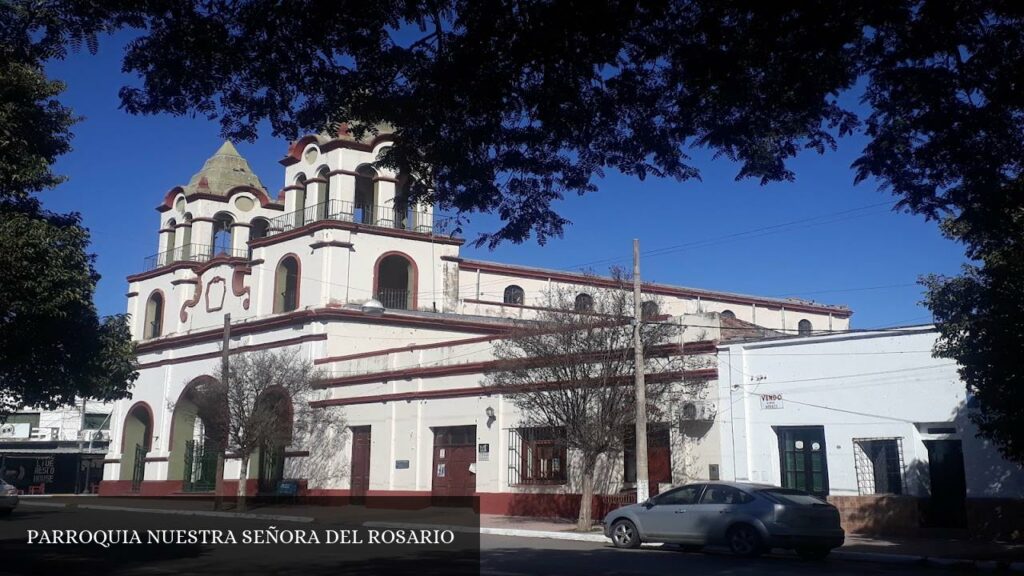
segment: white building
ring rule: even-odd
[[[978,438],[967,416],[968,397],[953,361],[931,356],[937,333],[932,325],[896,329],[724,344],[719,347],[719,404],[731,408],[719,411],[723,479],[771,483],[811,491],[830,498],[842,510],[847,530],[912,533],[927,526],[970,528],[973,533],[1005,531],[1024,515],[1024,469],[1004,461],[989,443]]]
[[[20,410],[8,416],[0,428],[0,477],[16,487],[24,493],[65,493],[94,491],[102,478],[103,459],[108,450],[111,404],[90,401],[80,402],[76,405],[50,410],[37,408]]]
[[[231,348],[237,352],[266,348],[293,347],[333,376],[311,406],[342,415],[349,427],[343,433],[296,440],[284,452],[252,463],[253,488],[272,489],[281,478],[295,478],[312,494],[477,494],[484,512],[541,513],[569,509],[576,487],[563,480],[530,478],[533,467],[549,469],[571,457],[534,449],[514,408],[499,394],[485,393],[480,382],[492,359],[491,344],[508,326],[510,318],[529,317],[552,287],[573,287],[585,303],[587,292],[612,285],[610,280],[571,273],[464,259],[458,254],[463,241],[439,232],[430,206],[411,206],[401,200],[405,177],[370,167],[379,151],[391,141],[387,133],[357,142],[344,130],[338,136],[309,136],[294,143],[283,160],[285,187],[271,196],[229,142],[224,144],[187,185],[169,190],[159,208],[159,253],[148,260],[146,270],[129,277],[128,308],[139,345],[140,376],[131,399],[118,403],[102,493],[166,494],[205,486],[200,477],[202,437],[189,398],[189,385],[216,372],[224,313],[231,313]],[[807,333],[848,329],[850,309],[797,300],[766,298],[649,283],[643,290],[661,299],[661,314],[701,328],[687,331],[687,353],[710,358],[712,366],[687,375],[714,383],[713,354],[721,331],[748,331],[755,325],[780,332]],[[664,446],[660,483],[717,475],[719,441],[708,410],[688,409],[687,417],[707,422],[697,442],[684,442],[685,427],[671,426],[655,435]],[[599,490],[611,493],[628,484],[628,457],[607,463]],[[388,308],[382,315],[364,312],[361,305],[375,296]],[[226,478],[238,478],[239,460],[228,460]],[[547,462],[524,461],[527,453]]]

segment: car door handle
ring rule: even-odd
[[[682,514],[686,512],[686,510],[675,510],[674,513],[677,514]]]
[[[720,514],[729,514],[733,512],[733,510],[728,509],[724,509],[719,511]]]

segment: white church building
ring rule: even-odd
[[[493,361],[492,346],[513,319],[529,318],[551,288],[572,289],[584,307],[591,292],[614,285],[610,278],[461,258],[461,239],[444,234],[435,221],[433,207],[402,202],[403,176],[372,167],[378,153],[393,140],[387,131],[356,141],[344,128],[335,136],[308,136],[292,144],[283,160],[285,186],[270,195],[231,143],[225,143],[186,184],[169,190],[159,205],[159,244],[143,270],[129,277],[128,308],[137,345],[140,376],[130,398],[116,403],[111,416],[111,437],[100,494],[162,495],[211,490],[209,462],[189,394],[192,384],[216,374],[225,314],[230,314],[231,353],[293,347],[330,376],[309,405],[345,420],[345,429],[321,435],[297,435],[286,449],[254,459],[249,470],[250,491],[273,491],[284,480],[294,481],[306,495],[477,495],[484,513],[531,514],[572,513],[580,496],[571,476],[572,456],[525,428],[513,403],[481,384]],[[848,329],[851,311],[846,307],[648,283],[643,291],[659,301],[659,316],[701,329],[684,331],[685,353],[707,361],[685,376],[707,382],[710,399],[668,407],[669,422],[652,423],[650,475],[654,487],[696,479],[718,478],[722,464],[714,391],[718,389],[717,346],[732,335],[762,329],[785,334],[825,334]],[[634,473],[628,452],[604,463],[597,491],[610,495],[630,487]],[[240,460],[229,454],[224,477],[238,479]],[[383,313],[363,306],[373,298],[383,304]]]

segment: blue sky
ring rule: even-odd
[[[839,150],[822,155],[805,153],[792,162],[797,181],[760,186],[756,181],[734,181],[737,166],[699,151],[694,153],[703,181],[639,180],[612,173],[598,182],[599,192],[560,201],[558,210],[573,223],[562,237],[540,247],[534,241],[520,245],[506,244],[492,251],[463,246],[462,256],[559,269],[575,269],[585,264],[602,273],[612,264],[630,265],[633,237],[641,241],[643,280],[769,296],[796,296],[853,308],[852,326],[862,328],[928,322],[931,318],[921,301],[917,277],[929,273],[955,274],[965,260],[959,245],[942,238],[935,224],[917,216],[891,212],[892,197],[869,182],[854,186],[851,165],[865,142],[857,136],[840,140]],[[221,144],[217,124],[202,118],[134,117],[118,109],[117,89],[134,80],[120,72],[120,38],[103,41],[98,55],[80,53],[48,66],[48,73],[69,85],[62,100],[85,119],[75,127],[74,151],[61,158],[56,169],[70,180],[41,197],[49,210],[80,212],[91,233],[101,279],[95,299],[101,315],[124,312],[127,275],[142,270],[143,259],[157,251],[158,205],[168,189],[185,182]],[[274,195],[283,185],[283,168],[278,163],[289,143],[270,137],[269,132],[259,141],[236,146]],[[493,216],[473,216],[466,237],[495,226]]]

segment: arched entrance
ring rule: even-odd
[[[212,377],[202,376],[192,381],[182,392],[174,406],[169,443],[168,480],[181,480],[183,492],[202,492],[213,491],[216,485],[216,466],[223,440],[216,424],[217,412],[226,413],[215,405],[223,396],[219,392],[219,382]]]
[[[256,466],[258,493],[275,493],[284,477],[285,449],[292,441],[293,417],[293,406],[288,392],[280,388],[272,388],[263,392],[257,400],[254,407],[254,420],[262,431],[260,447],[250,466]]]
[[[412,261],[403,254],[391,253],[383,255],[378,261],[375,271],[375,296],[386,308],[397,309],[415,309],[415,302],[417,282],[416,269]]]
[[[153,414],[148,404],[140,401],[136,403],[129,409],[123,425],[121,444],[121,464],[120,479],[131,479],[131,490],[135,492],[140,491],[145,472],[145,458],[152,446]]]

